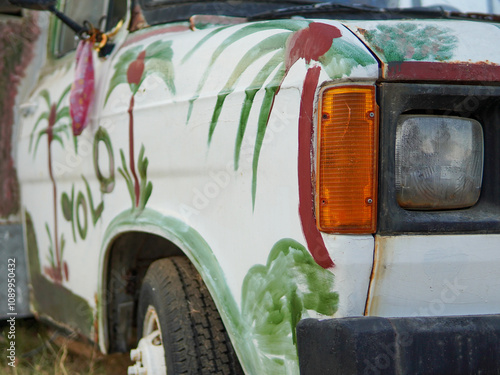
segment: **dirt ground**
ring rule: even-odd
[[[99,353],[93,345],[71,336],[66,335],[34,319],[16,320],[15,342],[16,350],[16,359],[15,368],[9,366],[8,351],[11,340],[7,339],[10,325],[5,321],[0,322],[0,354],[0,373],[8,375],[12,374],[19,375],[88,375],[127,374],[127,368],[131,363],[128,354],[121,353],[106,355]]]

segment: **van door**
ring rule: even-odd
[[[76,52],[79,40],[75,33],[55,17],[51,17],[50,25],[41,25],[41,32],[48,34],[47,59],[40,73],[40,79],[27,104],[32,110],[24,116],[19,142],[19,174],[24,211],[25,231],[33,296],[32,305],[37,314],[79,331],[87,336],[95,335],[94,325],[95,319],[100,225],[103,203],[93,161],[93,141],[98,128],[99,106],[95,105],[101,89],[99,85],[100,78],[108,71],[111,59],[101,58],[92,46],[80,55]],[[111,30],[120,19],[126,19],[127,0],[62,0],[59,9],[79,24],[104,30]],[[81,56],[80,63],[85,62],[84,76],[76,79],[77,55]],[[88,105],[88,121],[79,125],[74,119],[87,107]],[[71,88],[84,85],[85,89],[82,95],[74,96]],[[94,90],[90,83],[94,78]]]

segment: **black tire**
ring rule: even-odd
[[[232,374],[239,375],[243,373],[216,307],[206,287],[197,271],[186,257],[176,256],[155,261],[149,267],[141,287],[138,309],[138,334],[139,340],[143,335],[143,323],[148,306],[153,306],[158,316],[165,354],[165,360],[168,375],[175,374]]]

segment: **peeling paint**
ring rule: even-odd
[[[477,23],[449,20],[412,20],[410,21],[362,21],[358,22],[352,21],[346,24],[374,53],[381,61],[383,78],[391,80],[417,80],[463,82],[500,82],[499,54],[497,49],[491,48],[490,41],[500,38],[497,25],[486,23]],[[488,38],[481,37],[488,34]]]
[[[94,323],[94,312],[85,299],[76,295],[61,284],[57,284],[50,281],[42,275],[39,254],[38,243],[35,232],[33,220],[28,212],[24,212],[24,227],[27,241],[26,245],[27,249],[29,266],[31,290],[32,294],[31,299],[35,310],[39,315],[46,316],[55,321],[63,323],[87,337],[91,337],[92,328]]]
[[[420,24],[416,22],[403,22],[392,25],[378,24],[375,29],[367,30],[363,30],[363,37],[371,46],[383,56],[383,60],[389,62],[411,60],[430,60],[445,61],[451,59],[458,42],[458,38],[453,34],[453,30],[446,27],[435,25]]]

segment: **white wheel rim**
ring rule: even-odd
[[[148,375],[167,375],[167,370],[165,360],[165,355],[161,332],[160,321],[159,323],[158,315],[154,307],[150,305],[146,312],[143,325],[143,336],[140,340],[137,349],[131,351],[131,358],[137,363],[133,366],[129,367],[129,374]]]
[[[159,321],[157,313],[153,306],[149,305],[145,317],[143,327],[143,337],[152,336],[152,344],[163,347],[161,334],[161,330]]]

